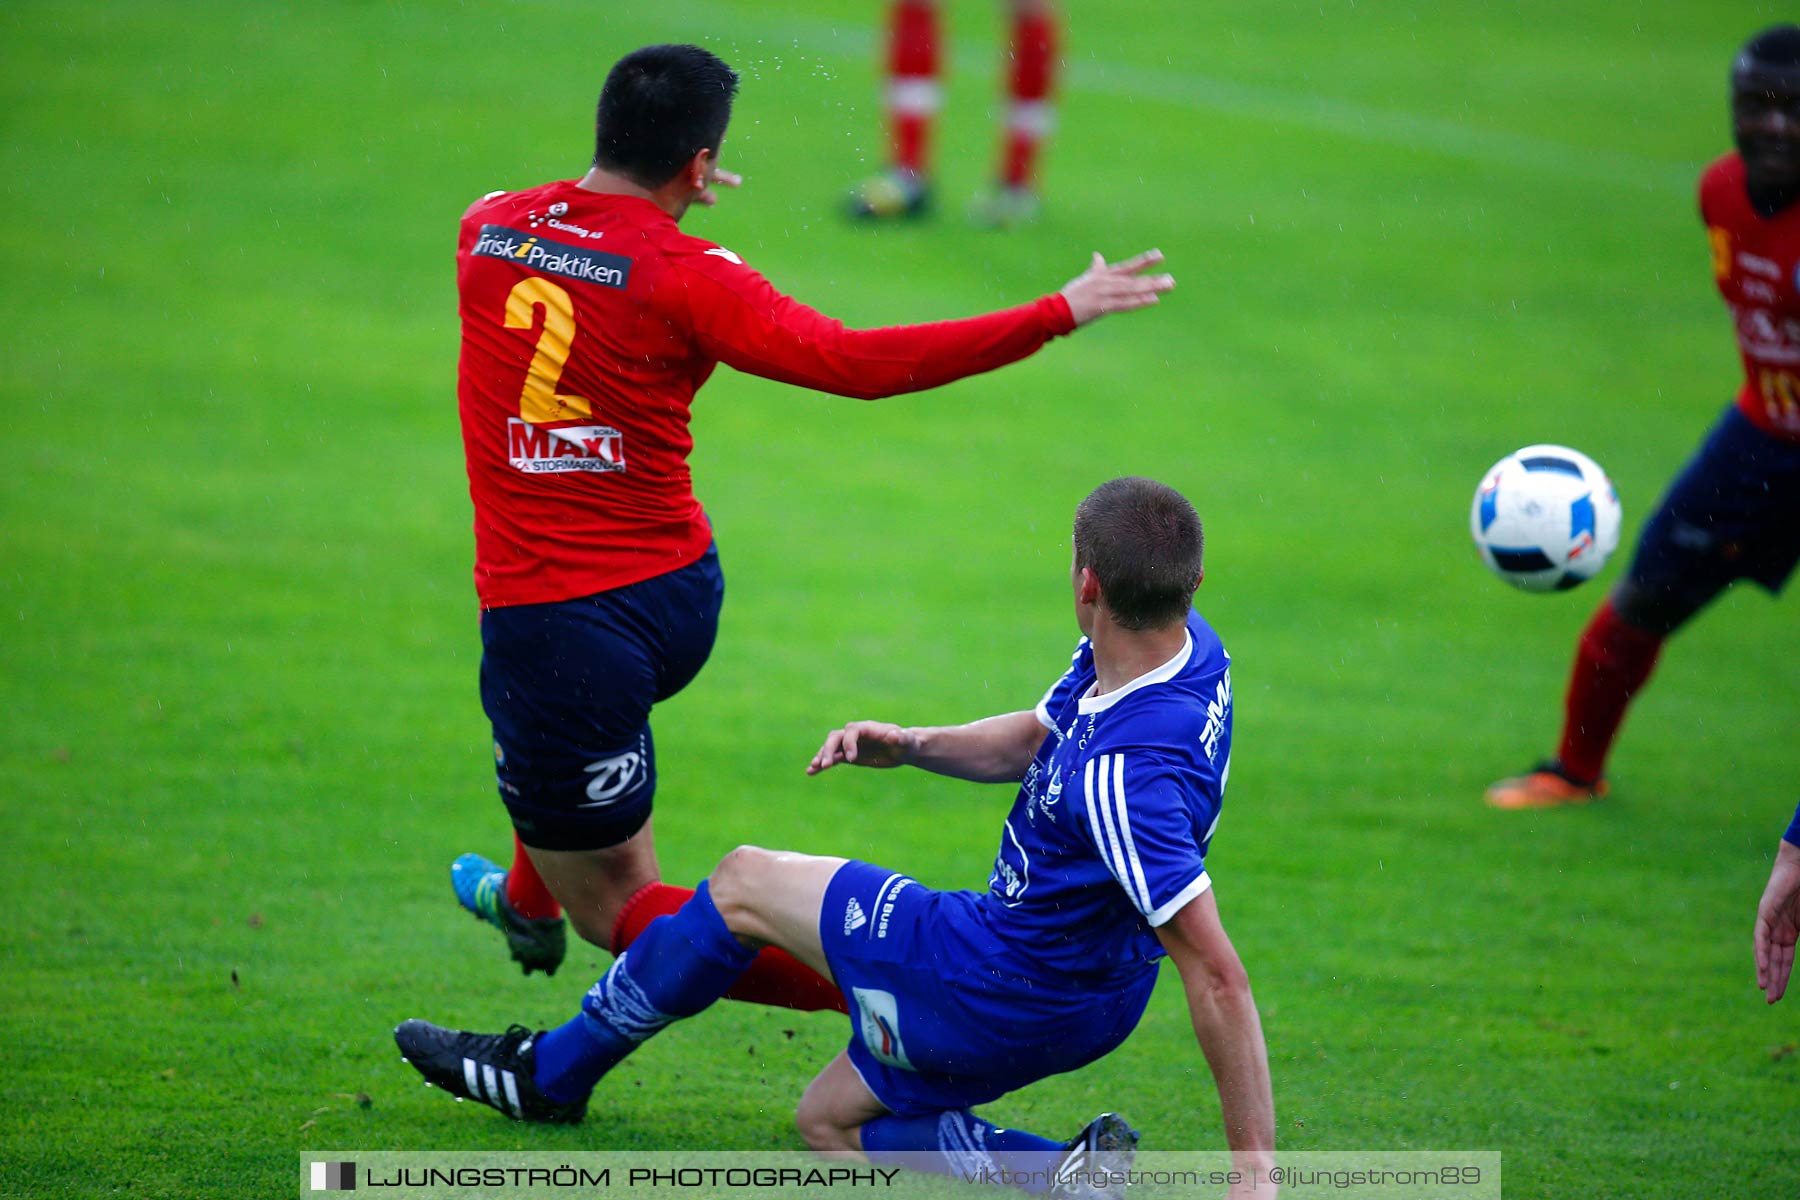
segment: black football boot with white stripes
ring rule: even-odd
[[[1118,1114],[1108,1112],[1097,1117],[1063,1147],[1064,1152],[1056,1167],[1048,1194],[1054,1200],[1121,1200],[1126,1189],[1126,1178],[1133,1166],[1140,1135]]]
[[[460,1098],[476,1100],[520,1121],[571,1125],[582,1120],[588,1102],[559,1103],[545,1096],[535,1086],[533,1046],[539,1034],[517,1024],[501,1034],[481,1034],[445,1029],[415,1018],[398,1025],[393,1035],[404,1057],[427,1081]]]

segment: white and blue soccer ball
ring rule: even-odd
[[[1483,561],[1500,579],[1529,592],[1568,590],[1597,575],[1618,545],[1621,525],[1621,506],[1611,480],[1592,459],[1568,447],[1547,444],[1528,446],[1502,459],[1485,473],[1475,495],[1471,513],[1471,533]]]

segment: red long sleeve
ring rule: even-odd
[[[679,267],[666,286],[683,289],[687,323],[701,352],[744,372],[839,395],[869,399],[929,389],[1017,361],[1033,353],[1053,337],[1071,332],[1075,325],[1066,300],[1057,292],[1006,310],[956,320],[855,330],[779,292],[754,270],[715,251],[676,260]]]

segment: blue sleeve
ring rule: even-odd
[[[1797,806],[1794,818],[1784,836],[1783,840],[1800,848],[1800,806]]]
[[[1040,723],[1048,730],[1056,730],[1055,714],[1073,698],[1073,693],[1081,684],[1088,672],[1088,664],[1092,661],[1089,640],[1084,637],[1078,644],[1071,658],[1070,666],[1046,692],[1034,710]]]
[[[1211,886],[1202,851],[1221,810],[1218,783],[1191,769],[1179,768],[1142,751],[1100,754],[1087,761],[1083,778],[1088,829],[1099,855],[1137,909],[1152,927],[1159,927]]]

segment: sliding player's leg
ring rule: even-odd
[[[815,924],[820,948],[834,980],[852,1002],[853,1035],[847,1049],[812,1082],[797,1112],[797,1123],[809,1146],[821,1152],[949,1175],[987,1168],[1030,1177],[1041,1191],[1067,1163],[1096,1159],[1116,1167],[1128,1162],[1137,1135],[1115,1114],[1104,1114],[1069,1141],[996,1126],[970,1111],[1036,1080],[1092,1062],[1120,1044],[1135,1025],[1155,984],[1153,967],[1099,987],[1049,977],[996,940],[976,912],[971,893],[939,892],[873,864],[850,861],[833,874]]]
[[[579,1013],[561,1027],[534,1035],[520,1026],[498,1035],[465,1033],[411,1020],[394,1032],[403,1055],[431,1082],[458,1096],[475,1099],[521,1120],[578,1121],[594,1086],[641,1043],[678,1019],[696,1014],[718,1000],[749,969],[761,946],[782,940],[800,961],[823,967],[818,928],[820,906],[828,883],[843,861],[745,848],[734,851],[676,912],[656,918],[585,996]]]
[[[846,1052],[842,1052],[810,1083],[796,1111],[796,1126],[809,1148],[824,1157],[864,1161],[961,1178],[987,1167],[1003,1169],[1024,1182],[1023,1191],[1040,1192],[1078,1170],[1111,1177],[1129,1167],[1139,1134],[1115,1113],[1101,1114],[1071,1140],[1059,1141],[1019,1130],[997,1127],[964,1108],[919,1112],[904,1116],[894,1115],[874,1096]]]

